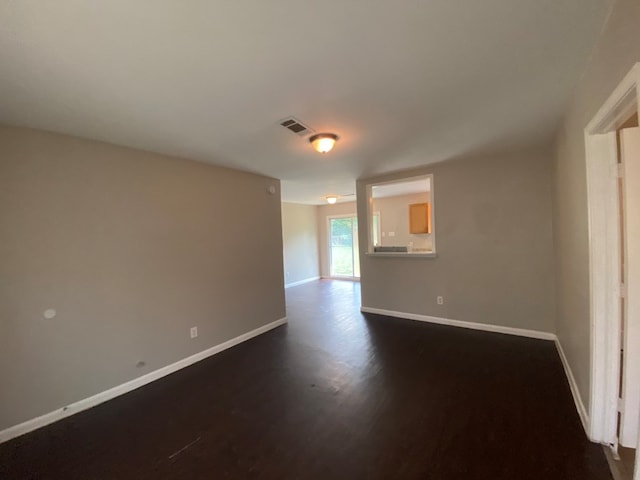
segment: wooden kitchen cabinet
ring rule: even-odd
[[[417,203],[409,205],[409,226],[410,234],[431,234],[431,203]]]

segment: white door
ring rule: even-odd
[[[620,134],[624,184],[623,206],[626,255],[624,268],[625,316],[623,339],[623,361],[621,419],[619,443],[625,447],[635,448],[638,443],[638,432],[640,424],[640,127],[621,130]]]

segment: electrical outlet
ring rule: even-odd
[[[198,330],[197,326],[193,326],[195,327],[191,327],[190,331],[190,335],[191,339],[196,338],[198,335]]]
[[[443,297],[441,296],[437,296],[437,304],[439,305],[443,305],[444,301]]]
[[[395,237],[395,232],[388,232],[388,236],[391,237]]]

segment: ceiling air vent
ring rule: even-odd
[[[312,129],[293,117],[290,117],[280,122],[280,125],[286,128],[297,135],[304,136],[314,131]]]

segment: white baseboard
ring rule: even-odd
[[[566,376],[568,380],[575,405],[587,437],[591,439],[589,434],[590,430],[590,421],[589,416],[583,402],[576,382],[569,364],[559,339],[556,337],[555,341],[556,347],[562,362]]]
[[[154,371],[112,388],[38,417],[0,431],[0,443],[4,442],[85,410],[129,392],[198,362],[275,328],[286,323],[288,318],[284,317],[234,338]]]
[[[320,280],[320,276],[314,276],[316,277],[312,277],[302,280],[286,284],[285,283],[285,288],[288,288],[319,280]]]
[[[464,328],[519,336],[547,340],[555,340],[557,335],[547,332],[495,325],[464,321],[424,315],[401,312],[362,306],[361,311],[367,313],[371,313],[412,320]]]
[[[322,276],[321,279],[326,280],[348,281],[355,282],[360,282],[360,277],[355,277],[335,276]]]

